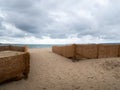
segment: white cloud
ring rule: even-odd
[[[35,0],[37,1],[29,0],[24,0],[26,1],[20,0],[0,0],[0,42],[24,43],[91,43],[112,42],[120,42],[120,36],[119,38],[120,32],[120,4],[119,6],[120,1],[118,0],[67,0],[63,1],[59,0]]]
[[[80,38],[78,38],[74,36],[64,39],[53,39],[49,37],[43,37],[43,39],[41,39],[31,36],[31,37],[17,38],[18,39],[9,37],[4,37],[0,38],[0,42],[1,41],[4,43],[12,43],[10,42],[19,44],[23,43],[21,44],[67,44],[80,43],[78,44],[83,43],[83,44],[88,43],[105,43],[106,41],[106,40],[94,37],[90,36],[92,35],[86,35],[88,36],[84,36]]]

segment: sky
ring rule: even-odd
[[[120,41],[120,0],[0,0],[0,43],[4,43],[31,44],[62,44],[81,43],[119,43]]]

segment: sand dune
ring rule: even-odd
[[[72,62],[72,61],[68,59],[53,53],[52,53],[51,49],[30,49],[31,60],[30,61],[30,71],[29,78],[26,80],[23,79],[19,81],[14,81],[0,85],[0,90],[120,90],[120,58],[99,59],[86,60],[82,60],[78,62]]]

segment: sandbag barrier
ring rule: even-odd
[[[14,51],[27,52],[28,51],[28,47],[26,46],[15,46],[9,45],[7,46],[0,46],[0,51],[5,51],[9,50]]]
[[[7,81],[19,80],[23,78],[27,79],[28,77],[30,66],[30,55],[28,51],[26,50],[28,50],[26,46],[20,47],[22,46],[0,46],[0,50],[1,52],[4,51],[15,51],[24,52],[19,55],[17,55],[6,57],[0,57],[0,84]]]
[[[82,59],[91,59],[104,58],[119,57],[120,55],[120,44],[72,44],[74,45],[59,46],[54,46],[52,47],[52,51],[57,54],[61,55],[65,57],[70,58],[74,61]]]

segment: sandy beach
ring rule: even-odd
[[[98,59],[81,60],[78,62],[73,62],[70,60],[66,58],[56,54],[52,52],[50,48],[45,48],[43,49],[29,49],[30,55],[30,69],[29,78],[26,80],[23,79],[19,81],[14,81],[7,83],[1,84],[0,86],[0,90],[120,90],[120,58],[116,58]]]

